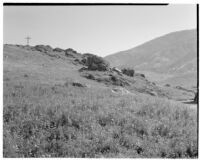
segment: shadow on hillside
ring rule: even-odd
[[[193,101],[186,101],[188,102],[183,102],[181,103],[188,104],[197,104],[197,102]]]

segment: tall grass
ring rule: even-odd
[[[3,153],[4,157],[91,157],[95,158],[102,157],[133,158],[149,158],[153,157],[178,158],[197,158],[198,154],[197,145],[197,121],[196,114],[184,106],[179,106],[166,100],[153,98],[134,96],[122,96],[116,95],[108,90],[93,89],[57,85],[53,86],[34,84],[14,84],[7,81],[4,85],[3,132]]]

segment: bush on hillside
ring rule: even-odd
[[[60,48],[56,47],[58,48],[54,48],[53,51],[56,52],[63,52],[64,50]]]
[[[48,52],[52,52],[53,50],[51,46],[47,45],[36,45],[34,48],[35,50],[46,53]]]
[[[85,56],[85,59],[84,57],[82,61],[87,67],[88,65],[88,70],[92,70],[105,71],[109,70],[109,63],[101,57],[94,55],[90,54],[87,56]]]
[[[76,58],[81,57],[82,57],[82,55],[76,51],[71,48],[69,48],[65,50],[65,56],[70,57]]]
[[[123,74],[127,75],[128,76],[133,77],[135,72],[134,69],[126,68],[125,68],[121,70]]]

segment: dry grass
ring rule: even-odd
[[[183,106],[179,106],[166,100],[148,97],[128,96],[118,96],[105,89],[99,90],[69,86],[53,85],[55,86],[23,83],[23,84],[8,81],[4,83],[4,99],[3,120],[4,134],[3,153],[4,157],[97,157],[138,158],[158,157],[177,158],[197,158],[198,154],[197,145],[197,119],[195,113]]]

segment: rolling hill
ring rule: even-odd
[[[110,67],[103,70],[90,70],[106,64],[98,64],[105,59],[94,55],[88,54],[81,54],[70,48],[65,50],[42,45],[32,46],[10,45],[4,45],[3,58],[3,126],[3,156],[11,158],[27,158],[31,157],[44,158],[119,158],[194,158],[198,157],[197,124],[197,109],[196,105],[192,108],[191,103],[183,103],[179,101],[193,100],[195,92],[181,87],[176,88],[168,86],[160,86],[150,81],[143,75],[137,72],[132,76],[130,76],[116,72]],[[92,56],[93,59],[87,57],[86,62],[90,59],[93,63],[88,62],[88,69],[83,61],[85,56]]]
[[[110,55],[104,58],[110,62],[112,66],[120,67],[132,67],[138,70],[142,71],[147,74],[149,79],[161,83],[169,83],[173,85],[177,85],[180,84],[186,86],[195,86],[197,79],[197,67],[196,34],[196,30],[186,30],[174,32],[165,35],[154,39],[136,47]],[[194,78],[191,80],[191,76]]]
[[[86,54],[81,54],[72,49],[66,54],[66,50],[61,52],[50,50],[45,52],[46,46],[42,45],[38,47],[25,46],[15,45],[4,45],[4,78],[6,82],[8,77],[10,77],[8,81],[16,83],[20,82],[27,83],[52,84],[64,84],[67,82],[78,82],[83,85],[90,86],[89,88],[108,88],[110,89],[118,87],[118,88],[122,87],[135,94],[145,94],[163,97],[175,100],[184,100],[193,99],[196,89],[192,88],[193,92],[184,92],[176,89],[162,86],[156,84],[148,78],[140,76],[141,74],[138,70],[133,78],[125,75],[120,75],[116,72],[110,71],[90,71],[84,70],[80,72],[80,69],[85,67],[85,65],[81,64],[81,60]]]

